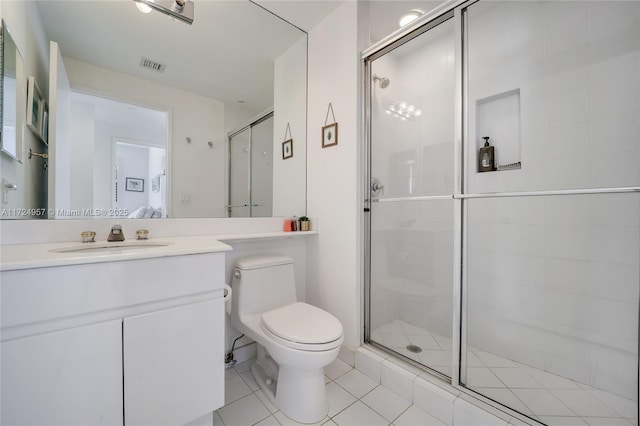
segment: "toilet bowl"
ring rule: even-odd
[[[258,356],[251,369],[257,383],[274,405],[290,418],[301,423],[316,423],[323,419],[328,412],[324,373],[324,367],[336,359],[344,339],[342,325],[334,316],[319,308],[297,300],[292,259],[284,256],[254,256],[237,260],[234,272],[231,323],[234,328],[256,341],[258,345]]]

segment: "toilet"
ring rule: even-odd
[[[232,306],[230,315],[232,327],[258,342],[257,358],[251,368],[255,380],[273,404],[291,419],[301,423],[317,423],[329,413],[325,385],[324,367],[336,359],[344,338],[342,325],[336,317],[321,309],[297,300],[293,263],[292,258],[272,255],[262,255],[238,259],[234,270]]]

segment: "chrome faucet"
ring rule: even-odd
[[[120,241],[124,241],[125,239],[124,233],[123,233],[121,225],[114,225],[111,229],[110,233],[107,239],[108,242]]]

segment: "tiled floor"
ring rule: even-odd
[[[467,386],[481,394],[504,404],[524,414],[536,418],[549,425],[638,425],[636,402],[526,365],[517,363],[491,353],[472,348],[468,354]],[[446,374],[450,376],[451,352],[451,340],[399,320],[394,320],[372,331],[371,338],[376,341],[412,359]],[[405,348],[410,344],[420,346],[423,352],[413,353]]]
[[[327,417],[317,424],[331,426],[375,426],[379,425],[410,426],[428,426],[443,425],[443,423],[342,361],[338,359],[325,369],[327,392],[329,403],[329,412]],[[227,369],[225,392],[226,405],[214,413],[213,425],[238,426],[299,425],[296,421],[291,420],[270,403],[253,378],[249,369],[252,360]]]

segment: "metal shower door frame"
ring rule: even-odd
[[[371,212],[373,198],[371,183],[373,178],[371,161],[372,155],[372,119],[371,110],[373,77],[371,68],[372,62],[450,19],[454,19],[455,42],[457,56],[461,38],[459,34],[459,13],[455,6],[465,2],[456,1],[446,3],[421,17],[405,30],[399,31],[363,52],[362,59],[364,63],[364,142],[364,183],[363,194],[365,194],[363,214],[364,234],[364,263],[364,342],[386,352],[397,354],[370,339],[371,307]],[[452,200],[454,207],[454,260],[453,321],[452,374],[451,378],[429,367],[407,358],[403,360],[453,384],[458,382],[459,370],[458,348],[460,324],[456,319],[460,317],[460,307],[458,302],[460,299],[459,282],[461,275],[460,247],[461,223],[461,201],[455,199],[454,194],[412,197],[390,198],[388,202],[411,200],[427,201],[432,200]],[[461,124],[462,120],[457,118],[461,114],[462,102],[460,95],[462,91],[462,65],[456,62],[455,109],[461,113],[456,115],[454,137],[454,193],[459,194],[461,190],[461,143],[462,133]]]
[[[453,267],[452,358],[451,363],[452,373],[450,378],[422,364],[413,361],[407,358],[405,361],[416,366],[425,371],[450,383],[452,387],[462,393],[481,401],[498,410],[523,421],[531,422],[532,419],[460,384],[466,362],[466,300],[466,279],[464,275],[463,265],[467,262],[464,244],[466,236],[466,199],[475,197],[464,193],[464,152],[467,134],[466,128],[467,118],[465,113],[468,103],[466,82],[465,51],[466,47],[464,43],[466,32],[464,27],[463,10],[481,0],[450,0],[422,16],[404,29],[400,30],[364,51],[361,58],[364,63],[364,144],[363,155],[364,185],[363,234],[364,272],[364,342],[371,345],[384,352],[395,353],[381,345],[370,341],[371,308],[371,214],[372,200],[371,181],[372,177],[371,156],[371,117],[372,85],[371,62],[403,44],[423,34],[446,20],[453,19],[455,35],[454,142],[454,188],[452,194],[420,197],[412,197],[424,200],[452,199],[453,205]]]
[[[232,138],[247,130],[252,131],[252,128],[265,121],[274,117],[274,112],[273,108],[269,108],[249,121],[249,123],[239,128],[228,133],[227,138],[227,200],[226,209],[228,213],[227,217],[231,217],[231,209],[235,207],[249,207],[249,217],[253,217],[252,183],[252,172],[253,152],[252,150],[253,134],[251,133],[249,139],[249,160],[247,182],[247,191],[249,195],[249,204],[245,206],[233,206],[231,203],[231,191],[232,187],[231,178],[232,163],[231,152],[231,148]]]

